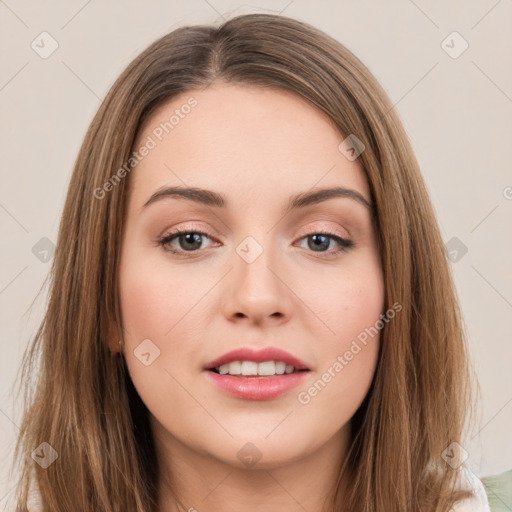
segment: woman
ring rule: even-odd
[[[38,379],[25,416],[17,448],[24,461],[18,495],[18,510],[25,511],[31,483],[36,485],[45,511],[295,510],[348,512],[489,510],[480,482],[464,466],[463,432],[470,395],[468,363],[456,296],[433,210],[409,142],[387,96],[365,66],[337,41],[305,23],[281,16],[258,14],[235,17],[219,27],[182,27],[155,42],[129,65],[110,90],[91,124],[75,164],[62,219],[54,263],[48,312],[24,363],[24,377],[38,367]]]

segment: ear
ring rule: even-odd
[[[122,346],[118,341],[122,341],[120,335],[119,331],[116,324],[113,320],[109,320],[109,327],[108,344],[110,351],[114,354],[118,352],[122,352]]]

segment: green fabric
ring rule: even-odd
[[[500,474],[481,478],[487,494],[491,512],[512,512],[512,470]]]

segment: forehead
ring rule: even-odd
[[[344,137],[325,114],[299,96],[283,90],[228,84],[214,84],[205,89],[186,92],[159,106],[145,123],[138,135],[135,150],[145,145],[151,148],[132,171],[132,193],[139,205],[156,189],[164,185],[195,186],[236,193],[241,199],[255,197],[279,200],[280,195],[286,196],[318,186],[333,186],[340,185],[354,188],[368,198],[368,188],[365,176],[358,162],[349,160],[337,149]]]

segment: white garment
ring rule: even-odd
[[[474,490],[475,496],[471,499],[467,499],[459,502],[452,508],[452,512],[490,512],[486,491],[482,482],[473,472],[466,467],[462,466],[459,470],[458,481],[461,489]]]

